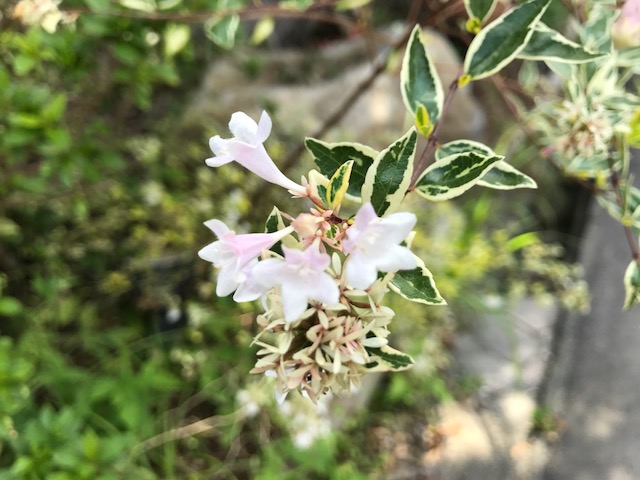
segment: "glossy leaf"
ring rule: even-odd
[[[362,190],[362,203],[371,202],[378,216],[382,216],[386,213],[390,213],[397,209],[404,197],[410,184],[417,141],[417,133],[415,127],[409,130],[405,135],[378,154],[373,164],[369,169]]]
[[[498,162],[479,179],[476,185],[501,190],[507,190],[521,188],[537,188],[537,184],[532,178],[518,170],[503,160]],[[479,142],[468,140],[456,140],[441,146],[436,152],[436,160],[440,160],[445,157],[450,155],[467,152],[472,152],[486,156],[496,155],[491,148]]]
[[[373,163],[379,152],[367,146],[361,144],[344,142],[336,143],[328,143],[308,137],[305,141],[305,146],[312,156],[321,173],[330,179],[340,167],[345,163],[352,160],[353,164],[347,194],[356,197],[360,197],[362,187],[368,170]]]
[[[465,8],[470,19],[477,18],[481,24],[483,22],[491,15],[493,11],[498,0],[464,0]]]
[[[389,285],[390,289],[404,298],[414,302],[430,305],[443,305],[447,303],[442,297],[437,289],[432,275],[421,260],[417,257],[418,265],[415,269],[409,270],[402,270],[395,273],[393,278]]]
[[[436,201],[446,200],[457,197],[472,187],[499,161],[503,160],[504,156],[494,155],[490,156],[482,155],[470,151],[451,155],[437,161],[428,168],[417,182],[416,191],[419,195],[429,200]]]
[[[278,208],[274,207],[268,217],[265,223],[265,233],[272,233],[284,229],[285,225],[281,214]],[[271,247],[270,250],[283,256],[282,245],[281,241],[279,241]]]
[[[406,107],[411,115],[415,116],[418,109],[422,106],[426,109],[431,124],[436,124],[440,116],[444,98],[443,89],[433,62],[430,58],[426,48],[426,42],[420,27],[416,26],[411,34],[403,60],[401,72],[401,93]]]
[[[354,161],[350,160],[339,167],[338,169],[331,178],[327,188],[326,197],[329,207],[333,209],[340,205],[347,191]]]
[[[370,362],[364,366],[368,371],[372,372],[376,371],[380,372],[391,371],[398,371],[405,370],[411,367],[415,362],[410,356],[390,347],[387,345],[379,348],[370,347],[366,349],[370,356]]]
[[[550,0],[531,0],[513,8],[492,22],[475,37],[468,50],[464,63],[464,80],[475,80],[489,76],[499,71],[514,59],[525,47],[533,32],[533,27],[541,17],[548,6]]]
[[[625,298],[623,309],[627,310],[630,309],[634,304],[640,302],[640,270],[636,261],[632,261],[627,268],[624,276]]]
[[[529,188],[533,189],[537,188],[537,183],[530,177],[504,161],[500,161],[495,163],[493,167],[486,173],[485,173],[477,183],[476,185],[501,190],[508,190],[522,188]]]
[[[436,161],[440,160],[448,156],[461,153],[471,152],[486,156],[495,155],[494,151],[488,146],[476,141],[462,139],[449,142],[441,146],[436,150],[435,155]]]
[[[605,53],[595,52],[587,49],[581,45],[568,39],[558,32],[539,22],[536,26],[531,37],[525,47],[518,55],[519,58],[530,60],[535,60],[552,61],[566,63],[584,63],[606,55]]]

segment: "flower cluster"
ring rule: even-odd
[[[265,111],[257,123],[241,111],[232,115],[229,127],[234,137],[226,140],[216,136],[209,141],[215,157],[205,160],[209,166],[217,167],[233,161],[271,183],[284,187],[296,197],[308,199],[309,210],[294,217],[274,209],[266,233],[237,234],[218,219],[205,222],[218,239],[200,250],[199,256],[219,269],[216,293],[220,296],[231,295],[238,302],[261,299],[265,312],[257,318],[261,331],[254,342],[260,346],[258,362],[252,372],[277,376],[277,396],[283,398],[290,391],[297,390],[315,401],[324,393],[350,391],[352,385],[358,385],[362,374],[372,370],[385,370],[384,356],[401,354],[387,346],[388,326],[395,313],[380,304],[395,271],[416,269],[419,262],[404,243],[417,222],[414,214],[401,212],[379,217],[370,203],[365,203],[351,217],[341,218],[341,202],[328,202],[322,188],[322,175],[314,171],[299,184],[286,177],[276,166],[262,145],[271,131],[271,120]]]

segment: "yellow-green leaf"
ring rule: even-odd
[[[354,161],[350,160],[339,167],[330,180],[326,194],[327,201],[331,209],[336,209],[341,203],[347,191]]]
[[[477,19],[478,23],[478,28],[484,22],[486,21],[493,11],[496,5],[497,0],[464,0],[465,8],[470,19]]]
[[[624,277],[625,296],[625,300],[623,308],[626,310],[630,309],[634,304],[640,302],[640,269],[637,262],[634,259],[629,265],[626,270]]]

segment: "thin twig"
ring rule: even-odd
[[[336,109],[313,134],[309,135],[314,138],[321,138],[338,123],[351,108],[356,101],[370,88],[378,77],[386,68],[388,60],[391,54],[407,42],[412,30],[412,26],[408,26],[403,33],[390,47],[387,51],[377,57],[372,64],[372,68],[370,74],[354,88],[352,92]],[[294,150],[290,152],[282,163],[281,168],[285,172],[294,165],[304,150],[304,144],[300,143]]]
[[[179,440],[208,432],[217,428],[229,422],[233,422],[237,419],[238,411],[225,415],[215,415],[184,426],[172,429],[154,436],[142,442],[135,447],[136,453],[142,453],[162,445],[168,442]]]

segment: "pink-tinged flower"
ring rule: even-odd
[[[309,302],[313,300],[330,305],[338,303],[340,294],[335,279],[325,271],[330,263],[330,256],[319,251],[319,243],[317,241],[304,250],[291,249],[283,247],[285,259],[267,259],[260,262],[253,268],[253,274],[258,282],[266,288],[280,286],[280,291],[285,321],[292,322],[298,319],[306,310]]]
[[[220,271],[218,277],[216,292],[218,296],[225,296],[235,291],[234,300],[239,302],[254,300],[260,297],[265,290],[253,280],[252,269],[256,263],[256,259],[262,251],[269,248],[294,230],[291,226],[277,232],[269,233],[258,233],[237,235],[221,221],[215,219],[205,222],[205,225],[213,231],[219,239],[203,248],[197,253],[201,258],[214,264]]]
[[[395,272],[399,270],[413,269],[417,266],[416,259],[408,248],[399,244],[408,236],[416,223],[416,218],[414,214],[406,212],[395,213],[383,218],[378,218],[371,203],[365,203],[357,213],[353,224],[346,232],[347,237],[342,243],[343,251],[350,255],[346,261],[345,274],[347,282],[356,289],[365,289],[371,286],[376,279],[378,271],[387,272]]]
[[[263,143],[268,137],[271,131],[272,123],[267,111],[263,111],[258,124],[242,111],[232,114],[229,124],[229,128],[234,137],[230,139],[223,139],[217,135],[209,139],[210,147],[215,156],[206,160],[206,164],[211,167],[218,167],[234,160],[248,170],[271,183],[279,185],[297,194],[304,194],[307,190],[302,186],[292,181],[279,170],[264,148]]]
[[[640,0],[626,0],[621,10],[620,15],[612,27],[612,35],[616,48],[624,48],[638,46],[640,45]]]

